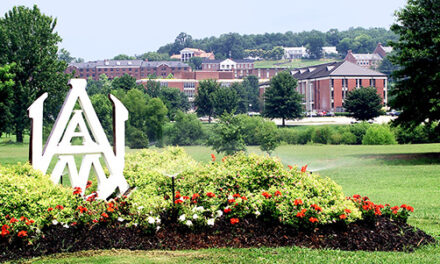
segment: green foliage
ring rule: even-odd
[[[237,108],[238,104],[239,98],[235,89],[231,89],[230,87],[218,87],[212,94],[212,100],[214,107],[214,114],[215,116],[219,116],[223,114],[224,113],[234,113]]]
[[[328,126],[323,126],[325,127],[322,127],[315,129],[313,134],[312,137],[312,141],[315,143],[325,144],[329,144],[331,141],[331,139],[333,132]]]
[[[161,88],[160,83],[151,79],[147,81],[146,86],[146,91],[149,96],[153,98],[158,97],[160,96],[160,92]]]
[[[262,125],[257,127],[256,132],[256,136],[258,139],[260,144],[260,148],[261,150],[266,152],[270,155],[280,144],[280,139],[279,132],[275,123],[271,121],[265,121],[261,124]]]
[[[99,80],[94,80],[90,77],[87,81],[87,87],[86,89],[89,96],[96,95],[94,94],[99,94],[108,95],[112,90],[112,83],[104,73],[99,76]]]
[[[159,97],[163,102],[167,108],[168,109],[168,113],[167,115],[170,120],[175,120],[175,116],[178,111],[182,111],[184,112],[188,111],[190,107],[188,99],[186,95],[178,89],[169,87],[160,87],[159,94],[158,98]]]
[[[260,94],[258,78],[256,76],[250,75],[251,76],[246,76],[243,80],[242,84],[244,88],[246,91],[247,97],[248,95],[247,101],[249,105],[249,111],[260,112]]]
[[[110,142],[112,142],[113,136],[113,111],[112,104],[107,96],[106,96],[102,94],[96,94],[89,97],[92,103],[94,109],[103,128]]]
[[[311,32],[311,36],[309,36],[306,40],[307,45],[306,46],[307,50],[310,55],[311,59],[319,59],[323,57],[323,53],[322,48],[324,46],[325,42],[325,35],[322,33],[318,31],[315,30]]]
[[[46,101],[44,114],[47,122],[54,122],[68,88],[67,84],[68,76],[63,73],[67,66],[66,62],[58,60],[58,44],[61,40],[60,36],[55,32],[56,20],[41,13],[37,6],[30,8],[18,6],[7,12],[3,18],[0,18],[0,48],[0,65],[4,65],[16,63],[11,72],[14,76],[13,99],[11,106],[11,111],[13,115],[13,125],[14,131],[17,137],[17,142],[23,142],[23,132],[28,125],[29,121],[26,110],[35,99],[43,93],[48,92],[49,96]]]
[[[214,108],[215,106],[213,93],[221,86],[214,80],[203,80],[199,82],[198,90],[194,101],[194,102],[196,109],[197,115],[200,116],[208,116],[209,118],[209,122],[211,122],[211,118],[214,114]]]
[[[349,144],[349,145],[353,144],[357,144],[356,143],[357,140],[355,135],[349,131],[345,131],[347,132],[343,132],[341,135],[342,138],[341,143],[345,144]]]
[[[127,74],[122,75],[124,76],[119,77],[115,77],[111,84],[113,89],[122,89],[127,91],[133,89],[139,89],[143,91],[143,86],[141,85],[136,84],[136,78],[133,77]]]
[[[149,52],[138,55],[135,57],[138,59],[150,61],[166,61],[170,59],[169,55],[165,53]]]
[[[390,57],[392,63],[401,67],[394,72],[393,76],[396,81],[392,99],[389,104],[395,109],[403,110],[395,121],[398,125],[414,127],[422,123],[430,123],[440,120],[440,99],[439,95],[440,87],[438,80],[440,72],[440,57],[437,51],[440,45],[438,38],[440,34],[440,18],[438,14],[440,11],[440,2],[436,1],[420,0],[409,0],[406,6],[396,12],[396,23],[391,26],[391,30],[399,36],[399,40],[392,42],[392,46],[395,51],[394,55]]]
[[[285,126],[285,119],[291,118],[298,118],[302,116],[303,108],[302,101],[302,97],[296,90],[297,80],[293,78],[289,72],[281,72],[272,78],[270,82],[270,87],[266,90],[264,95],[265,99],[265,103],[264,116],[271,118],[282,118],[282,125]]]
[[[312,127],[305,129],[301,131],[300,132],[298,136],[298,143],[301,144],[306,144],[312,141],[312,137],[315,129]]]
[[[288,144],[298,144],[299,136],[299,134],[297,130],[288,128],[279,128],[280,140],[285,143]]]
[[[382,106],[382,100],[378,94],[376,88],[372,87],[365,88],[361,88],[350,91],[344,101],[343,106],[355,119],[365,121],[376,117],[380,115]]]
[[[131,126],[127,129],[127,135],[128,146],[132,149],[137,149],[148,148],[149,144],[149,140],[147,135],[141,130],[135,127]]]
[[[247,145],[259,145],[260,141],[256,134],[258,127],[262,125],[265,121],[262,117],[256,116],[251,117],[247,115],[241,114],[243,115],[237,115],[236,118],[240,119],[240,123],[242,124],[242,133],[244,141]]]
[[[191,57],[188,64],[189,64],[193,71],[194,70],[201,70],[202,68],[202,66],[203,58],[199,57]]]
[[[362,140],[367,131],[370,126],[370,124],[366,122],[362,122],[356,124],[350,125],[350,131],[356,138],[356,144],[362,144]]]
[[[418,126],[412,128],[408,128],[401,126],[395,127],[394,131],[396,135],[396,139],[399,144],[406,144],[411,143],[415,144],[426,143],[434,143],[440,141],[440,137],[436,131],[437,129],[438,123],[433,123],[431,124],[421,124]]]
[[[175,118],[175,122],[171,126],[166,135],[169,139],[170,143],[173,145],[182,145],[180,146],[189,145],[195,145],[203,139],[205,135],[200,121],[195,114],[186,114],[180,111],[178,111]]]
[[[5,132],[12,131],[12,119],[13,117],[11,111],[13,100],[13,91],[14,81],[11,79],[15,76],[9,72],[12,70],[10,69],[16,65],[13,64],[9,65],[5,65],[4,67],[0,67],[0,114],[1,112],[0,119],[0,137]]]
[[[246,89],[244,87],[242,83],[238,83],[234,82],[230,87],[231,90],[234,90],[238,98],[233,100],[237,100],[237,104],[235,113],[240,114],[247,113],[249,108],[248,93]]]
[[[395,136],[388,126],[384,125],[371,125],[367,130],[362,140],[362,144],[365,145],[383,145],[396,144]]]
[[[112,59],[115,60],[134,60],[135,58],[134,56],[130,56],[125,54],[120,54],[116,56]]]
[[[240,118],[236,117],[233,114],[225,113],[220,117],[220,120],[214,126],[213,130],[213,134],[208,141],[208,145],[212,147],[216,152],[220,153],[224,152],[226,155],[230,155],[234,153],[239,151],[243,151],[246,149],[245,144],[242,133],[243,129],[243,124]]]
[[[155,140],[157,141],[157,145],[161,147],[163,144],[162,138],[163,136],[163,127],[165,123],[168,110],[161,100],[158,98],[152,98],[148,103],[145,108],[145,114],[144,119],[147,126],[147,130],[148,136],[152,141]]]

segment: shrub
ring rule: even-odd
[[[356,139],[356,144],[362,144],[362,140],[367,130],[370,126],[370,124],[366,122],[362,122],[360,123],[354,124],[350,126],[350,132],[355,135]]]
[[[264,122],[256,129],[256,133],[255,133],[260,142],[260,148],[261,150],[266,152],[270,155],[279,145],[280,144],[280,140],[278,130],[276,124],[273,122],[264,120]]]
[[[396,144],[395,136],[394,135],[388,126],[382,125],[374,125],[369,127],[366,133],[363,138],[362,143],[364,145],[381,145]]]
[[[314,132],[315,129],[312,127],[305,129],[300,131],[298,137],[298,143],[301,144],[307,144],[307,143],[312,141],[312,136]]]
[[[256,135],[256,131],[265,121],[262,117],[258,116],[253,116],[251,117],[247,115],[243,114],[235,116],[241,121],[242,125],[242,134],[246,145],[259,145],[260,143],[259,137]]]
[[[175,117],[175,121],[170,128],[166,130],[166,135],[171,144],[176,145],[191,145],[200,144],[200,141],[204,139],[204,134],[201,123],[195,114],[186,114],[180,111],[178,111]]]
[[[331,136],[332,134],[332,129],[327,126],[323,126],[325,127],[322,127],[315,129],[313,134],[312,137],[312,141],[315,143],[326,144],[330,143]]]
[[[341,135],[342,140],[341,141],[342,144],[356,144],[356,142],[357,140],[355,135],[349,131],[345,131],[347,132],[343,132]]]
[[[127,130],[128,135],[129,135],[127,140],[128,142],[128,146],[133,149],[137,149],[146,148],[149,146],[149,140],[147,135],[142,131],[134,127],[130,126]]]
[[[337,144],[342,144],[343,142],[343,136],[339,133],[335,133],[330,136],[330,143],[332,144],[339,145]]]
[[[224,113],[220,118],[220,120],[214,125],[213,132],[213,136],[209,137],[208,145],[212,147],[215,151],[219,153],[223,152],[227,155],[230,155],[238,151],[241,151],[246,149],[245,143],[242,135],[243,127],[242,120],[228,113]]]
[[[298,144],[298,142],[299,134],[297,130],[289,128],[279,128],[279,130],[280,140],[288,144]]]

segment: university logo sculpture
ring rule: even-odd
[[[114,147],[112,148],[100,123],[85,89],[87,84],[85,79],[72,79],[69,83],[71,87],[43,150],[42,145],[43,104],[48,95],[44,93],[28,108],[29,116],[32,120],[30,152],[30,161],[33,167],[47,173],[48,167],[54,155],[58,155],[58,160],[51,174],[51,178],[54,183],[58,184],[66,165],[68,168],[71,187],[80,187],[84,194],[92,165],[98,180],[97,199],[107,199],[118,187],[120,193],[126,192],[129,187],[123,175],[125,148],[125,122],[128,118],[128,111],[120,101],[112,95],[108,95],[113,104],[114,116]],[[83,154],[83,159],[78,172],[74,158],[75,154]],[[107,178],[99,161],[102,156],[109,171],[109,177]],[[82,145],[72,145],[71,140],[77,137],[82,139]],[[74,110],[77,100],[81,106],[81,110]],[[90,128],[91,136],[88,128]]]

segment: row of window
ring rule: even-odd
[[[363,87],[366,80],[364,79],[356,79],[356,87]],[[369,86],[372,87],[376,87],[376,79],[369,79]],[[348,80],[346,79],[342,79],[342,87],[347,87],[348,85]],[[334,85],[334,79],[331,79],[331,86],[333,89]],[[383,87],[385,87],[385,80],[383,80]]]
[[[119,69],[121,69],[121,71],[133,71],[138,72],[138,69],[129,68],[98,68],[97,71],[105,71],[103,72],[112,71],[119,71]],[[95,68],[90,68],[84,69],[80,68],[79,71],[80,72],[94,72],[95,70]],[[176,70],[182,70],[182,69],[186,71],[188,70],[188,67],[173,67],[169,68],[173,71]],[[154,71],[158,68],[154,67],[156,68],[143,68],[145,72],[146,71]],[[162,67],[161,70],[166,71],[167,69],[167,67]]]

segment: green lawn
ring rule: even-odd
[[[331,178],[342,186],[346,195],[351,195],[357,193],[368,196],[375,202],[381,203],[400,204],[405,203],[413,206],[416,210],[409,220],[410,224],[417,226],[440,240],[440,144],[424,144],[422,145],[362,146],[330,145],[285,145],[278,148],[273,155],[279,157],[286,166],[296,164],[300,166],[308,164],[311,171]],[[331,262],[340,263],[440,263],[440,244],[419,249],[412,253],[380,252],[349,252],[330,250],[319,250],[303,249],[295,247],[248,249],[211,249],[192,251],[134,251],[118,250],[82,252],[36,259],[37,263],[147,263],[228,262],[241,263],[245,262],[254,263],[327,263]],[[10,144],[0,144],[0,164],[27,160],[28,148],[27,144],[20,145]],[[197,146],[185,147],[186,151],[198,161],[205,162],[212,160],[210,154],[215,152],[206,147]],[[248,147],[249,152],[262,153],[257,147]],[[223,156],[216,154],[218,162]]]
[[[338,60],[333,59],[321,59],[317,60],[307,59],[296,59],[291,61],[289,60],[277,60],[273,61],[271,60],[257,61],[254,63],[254,67],[257,68],[266,68],[279,67],[298,68],[310,66],[320,64],[336,61]]]

